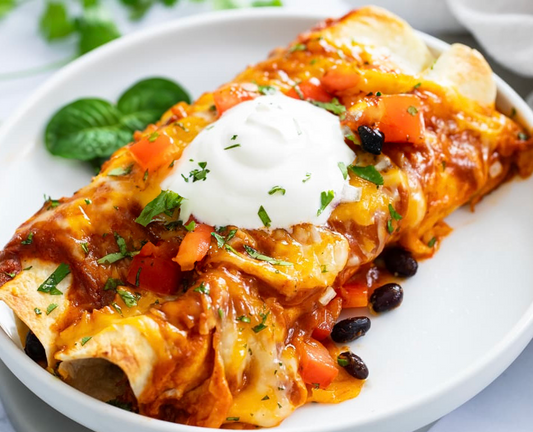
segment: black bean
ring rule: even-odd
[[[403,290],[401,286],[395,283],[388,283],[376,289],[371,296],[369,301],[371,306],[374,311],[379,313],[389,311],[397,307],[402,303],[403,299]]]
[[[360,337],[365,335],[371,326],[371,320],[367,317],[354,317],[352,318],[345,319],[335,324],[331,333],[331,337],[335,342],[339,343],[343,343],[350,342],[359,338]]]
[[[343,367],[350,375],[357,379],[364,380],[368,378],[369,372],[367,367],[363,360],[360,357],[349,351],[340,354],[337,360],[339,365]]]
[[[362,148],[366,151],[372,154],[380,155],[382,150],[384,139],[384,134],[380,131],[376,129],[373,129],[367,126],[359,126],[358,131],[361,141]]]
[[[418,264],[416,260],[409,251],[399,247],[393,247],[385,250],[382,255],[386,267],[389,272],[397,276],[409,277],[415,275],[418,268]]]
[[[36,362],[45,361],[46,359],[46,354],[43,346],[39,340],[33,332],[29,331],[26,338],[25,346],[24,351],[30,358]]]

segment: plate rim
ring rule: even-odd
[[[377,426],[381,423],[403,420],[444,398],[452,399],[451,394],[466,386],[471,388],[467,395],[447,402],[446,408],[439,408],[440,417],[463,403],[482,390],[501,374],[518,356],[533,336],[533,302],[504,338],[464,370],[429,393],[400,406],[384,415],[368,413],[363,421],[345,420],[329,427],[330,431],[348,430],[352,428]],[[0,333],[0,358],[25,386],[48,404],[68,417],[87,426],[78,411],[98,412],[112,417],[126,428],[128,424],[141,423],[154,432],[164,432],[212,430],[207,428],[175,424],[127,412],[99,401],[69,386],[35,364],[2,329]],[[212,12],[173,20],[156,27],[152,26],[122,37],[79,58],[61,69],[43,83],[0,127],[0,143],[4,140],[14,126],[23,119],[25,113],[41,100],[49,91],[70,75],[74,74],[96,60],[102,60],[118,51],[131,49],[137,42],[193,27],[217,23],[255,19],[315,20],[319,22],[327,16],[322,12],[299,12],[291,10],[272,8],[265,8],[260,10],[249,9]],[[499,96],[511,102],[527,126],[533,130],[533,112],[522,98],[502,79],[494,74]],[[45,392],[38,387],[51,387],[54,394],[58,392],[77,404],[78,409],[74,415],[63,405],[44,397]],[[417,31],[429,48],[438,52],[450,46],[446,42],[422,32]],[[304,427],[307,432],[324,431],[320,425]],[[289,432],[301,432],[303,428],[289,427],[282,430]],[[435,415],[431,414],[426,424],[436,419]],[[415,424],[415,428],[425,424]],[[479,383],[482,375],[483,383]],[[457,399],[463,400],[457,404]],[[34,385],[29,384],[33,379]]]

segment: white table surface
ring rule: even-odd
[[[476,397],[442,419],[431,428],[431,432],[531,432],[533,428],[533,410],[531,406],[533,399],[533,341],[514,364],[492,384]],[[43,0],[27,0],[14,12],[0,23],[0,118],[0,123],[40,85],[53,74],[54,70],[22,78],[6,79],[5,75],[55,62],[69,57],[73,53],[74,40],[51,44],[46,43],[39,37],[37,24]],[[107,1],[124,34],[160,22],[211,10],[209,4],[192,4],[185,0],[181,0],[181,5],[172,9],[156,8],[140,23],[130,23],[115,1]],[[339,15],[350,8],[367,2],[358,0],[284,0],[287,8],[324,11],[325,15]],[[533,91],[533,80],[521,78],[495,65],[495,71],[507,80],[524,98]],[[421,21],[420,27],[442,29],[442,21],[453,24],[453,20],[443,8],[437,15],[442,18],[440,22]],[[0,401],[0,432],[15,432],[7,417]],[[448,41],[462,41],[471,45],[476,43],[467,35],[447,34],[437,34]],[[16,381],[0,374],[0,397],[6,398],[6,385],[16,386]],[[402,0],[379,0],[374,2],[397,9]],[[17,418],[18,432],[31,432]],[[56,424],[58,432],[71,432],[71,428]],[[6,400],[8,409],[13,405]],[[419,12],[424,15],[428,10]]]

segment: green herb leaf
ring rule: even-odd
[[[392,219],[388,219],[387,224],[387,230],[389,234],[392,234],[394,232],[394,228],[392,223]]]
[[[25,245],[29,245],[32,244],[34,233],[32,232],[30,232],[27,237],[26,240],[21,241],[21,244]]]
[[[325,191],[321,192],[321,206],[317,212],[317,216],[319,216],[326,208],[331,202],[334,198],[334,191],[332,190],[328,190],[330,191]]]
[[[130,292],[123,289],[118,289],[117,292],[128,308],[132,307],[137,306],[140,295],[137,294],[135,295]]]
[[[55,113],[48,124],[45,133],[45,144],[49,152],[54,155],[77,160],[88,161],[98,158],[108,158],[116,150],[130,142],[132,138],[132,130],[121,122],[121,113],[110,103],[101,99],[80,99],[65,106]]]
[[[188,224],[183,227],[189,232],[195,231],[194,230],[196,226],[196,222],[193,220]]]
[[[81,345],[84,346],[87,342],[91,340],[93,338],[90,336],[86,336],[88,337],[83,337],[81,340]]]
[[[418,83],[414,86],[414,89],[417,89],[423,84],[420,82]]]
[[[285,189],[279,186],[275,186],[271,188],[271,190],[267,193],[270,195],[272,195],[278,192],[279,192],[283,195],[285,195],[286,191]]]
[[[258,85],[258,92],[264,95],[270,95],[275,94],[277,93],[277,89],[275,87],[267,85]]]
[[[210,290],[208,286],[203,282],[201,282],[201,284],[192,291],[196,292],[201,293],[203,294],[208,295],[210,294]]]
[[[305,51],[307,48],[305,44],[298,43],[294,45],[289,49],[290,54],[291,53],[297,51]]]
[[[434,237],[433,238],[432,237],[428,243],[428,245],[430,248],[434,247],[435,243],[436,243],[437,239],[438,238]]]
[[[346,180],[348,176],[348,171],[346,166],[345,163],[339,161],[338,166],[342,174],[344,179]]]
[[[224,148],[224,150],[227,150],[239,147],[241,147],[241,144],[235,144]]]
[[[337,115],[343,114],[346,110],[346,107],[339,102],[337,98],[333,98],[331,102],[322,102],[313,100],[309,101],[314,105],[321,108],[325,109],[330,112]]]
[[[57,286],[70,272],[70,266],[62,262],[55,271],[38,287],[37,291],[50,294],[51,295],[61,295],[63,294],[58,288],[57,290]]]
[[[8,272],[4,272],[7,276],[13,279],[14,277],[15,279],[16,273]]]
[[[260,314],[261,318],[262,316],[262,321],[257,325],[251,328],[256,333],[258,333],[266,328],[267,328],[266,322],[270,312],[265,313],[267,314]]]
[[[17,4],[16,5],[16,0],[0,0],[0,19],[2,18],[15,8]]]
[[[113,169],[110,171],[109,171],[107,175],[110,176],[122,176],[131,173],[133,166],[134,165],[130,165],[126,167],[120,167]]]
[[[389,212],[391,216],[394,220],[398,221],[402,219],[402,216],[398,213],[395,210],[391,204],[388,205]]]
[[[89,253],[88,244],[87,242],[84,242],[80,244],[81,247],[84,253],[87,254]]]
[[[98,265],[99,264],[111,264],[125,258],[125,256],[120,252],[116,252],[118,253],[112,253],[105,256],[97,260]]]
[[[407,108],[407,112],[411,115],[414,116],[418,113],[418,109],[414,106],[410,106]]]
[[[121,316],[123,313],[121,308],[117,303],[113,302],[112,301],[111,305]]]
[[[271,223],[271,220],[263,206],[260,206],[258,213],[258,215],[265,227],[270,227]]]
[[[48,306],[46,311],[46,315],[50,315],[58,306],[59,305],[53,303]]]
[[[251,6],[254,7],[279,7],[283,6],[283,4],[281,0],[257,0],[252,2]]]
[[[305,183],[309,180],[310,180],[311,177],[311,173],[306,173],[306,177],[301,181],[304,183]]]
[[[351,165],[348,168],[355,174],[361,178],[365,180],[369,181],[379,186],[385,184],[382,175],[376,170],[374,166],[371,165],[363,167]]]
[[[268,395],[265,395],[261,400],[263,401],[268,400],[270,399]]]
[[[342,367],[344,367],[348,366],[349,362],[347,359],[340,356],[338,356],[337,360],[338,364]]]
[[[223,309],[219,308],[218,310],[218,314],[221,320],[222,319],[224,318],[224,313]]]
[[[124,282],[119,279],[112,278],[108,278],[104,286],[104,291],[115,290],[119,286],[123,286],[124,284]]]
[[[92,204],[92,200],[88,199],[86,199],[84,200],[87,205],[88,205]]]
[[[104,7],[97,3],[89,7],[84,8],[83,14],[76,22],[76,29],[79,34],[78,52],[81,55],[86,53],[119,37],[120,33],[111,17]]]
[[[192,170],[189,174],[189,178],[192,178],[192,182],[201,181],[205,181],[210,170],[206,168],[207,166],[207,162],[199,162],[198,164],[200,168],[201,169],[196,169]]]
[[[242,322],[249,323],[251,322],[251,319],[247,316],[243,315],[239,317],[236,319]]]
[[[139,216],[135,221],[145,227],[152,221],[154,217],[162,213],[168,213],[172,212],[180,206],[183,199],[180,195],[172,191],[162,191],[154,200],[147,204]]]
[[[40,30],[44,37],[49,41],[63,38],[74,32],[74,23],[68,16],[66,5],[62,2],[52,1],[48,1],[43,14],[40,20]]]
[[[131,130],[143,130],[148,124],[156,122],[166,110],[170,107],[181,101],[191,103],[190,95],[178,84],[165,78],[151,78],[140,81],[136,83],[122,94],[117,103],[118,110],[122,113],[121,122],[127,126]]]
[[[262,254],[253,248],[247,245],[244,245],[244,248],[246,252],[247,252],[249,256],[255,259],[267,262],[273,265],[286,266],[293,266],[293,264],[289,262],[281,260],[276,259]]]
[[[36,307],[35,309],[34,307],[34,310],[35,314],[39,316],[39,315],[43,314],[42,313],[41,309],[40,309]]]
[[[230,421],[237,422],[240,420],[240,417],[228,417],[227,416],[226,421]]]

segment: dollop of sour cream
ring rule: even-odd
[[[187,221],[191,215],[201,222],[216,226],[234,225],[247,229],[256,229],[268,226],[272,228],[288,228],[299,223],[325,224],[334,208],[352,189],[338,164],[350,165],[354,160],[355,154],[345,143],[338,117],[308,102],[298,100],[279,94],[259,97],[253,100],[243,102],[225,112],[220,119],[202,131],[186,148],[171,173],[161,184],[162,190],[172,190],[185,198],[181,205],[180,220]]]

